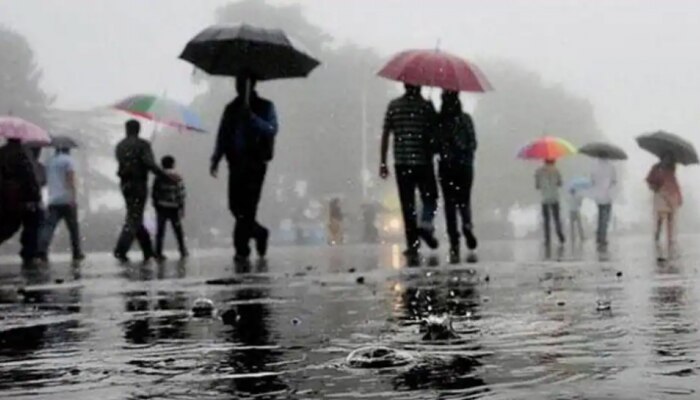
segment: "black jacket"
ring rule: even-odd
[[[158,176],[155,180],[153,186],[152,195],[153,205],[158,208],[169,208],[184,209],[185,207],[186,191],[184,183],[181,178],[172,171],[166,170],[171,176],[171,179]]]
[[[37,175],[38,171],[32,157],[27,149],[19,143],[10,142],[0,148],[0,207],[5,209],[14,208],[23,203],[36,203],[41,202],[41,189],[39,179]]]
[[[122,183],[129,182],[147,183],[149,171],[163,177],[167,176],[160,167],[156,164],[151,146],[149,142],[136,136],[131,136],[124,139],[117,145],[115,153],[118,164],[118,175],[122,181]]]

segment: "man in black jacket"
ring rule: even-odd
[[[0,148],[0,245],[11,237],[22,227],[22,232],[20,240],[22,247],[20,255],[25,263],[30,263],[37,256],[38,234],[41,223],[41,188],[36,164],[29,152],[18,139],[9,139],[5,145]]]
[[[126,137],[116,146],[116,158],[119,164],[118,175],[121,181],[121,188],[126,204],[126,215],[125,222],[113,255],[122,262],[128,262],[127,254],[135,237],[138,241],[144,255],[144,262],[152,258],[154,254],[149,234],[143,225],[143,216],[148,194],[148,180],[150,172],[167,179],[173,179],[156,164],[150,142],[139,138],[140,124],[137,120],[130,120],[125,123]]]
[[[264,257],[267,251],[269,231],[256,220],[257,211],[268,163],[273,158],[274,140],[278,130],[277,117],[273,103],[258,96],[254,89],[255,81],[249,78],[239,77],[236,82],[237,97],[227,106],[223,114],[214,151],[211,160],[210,172],[213,177],[217,177],[218,165],[223,157],[227,159],[229,167],[229,207],[236,221],[233,236],[237,262],[246,262],[250,255],[250,240],[255,238],[257,251],[260,257]]]

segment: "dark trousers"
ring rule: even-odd
[[[433,165],[428,165],[412,166],[396,165],[395,169],[396,178],[401,205],[406,239],[408,249],[414,250],[418,248],[420,244],[418,232],[419,226],[423,229],[433,230],[433,222],[437,208],[438,190]],[[416,190],[418,190],[422,204],[422,211],[419,223],[418,221],[415,201],[416,197]]]
[[[544,228],[545,240],[548,245],[551,241],[550,222],[553,218],[554,223],[556,232],[560,242],[563,243],[565,239],[562,229],[561,221],[560,216],[560,208],[559,203],[551,203],[549,204],[542,204],[542,211]]]
[[[120,235],[114,252],[118,255],[126,255],[130,249],[135,237],[139,243],[145,258],[153,257],[153,253],[150,235],[143,224],[144,211],[148,192],[146,181],[135,183],[128,182],[122,184],[122,192],[126,205],[126,213],[125,222]]]
[[[183,255],[187,253],[181,220],[180,209],[171,207],[156,207],[157,223],[156,245],[155,250],[157,255],[162,255],[164,238],[165,237],[166,223],[170,221],[178,244],[178,248],[181,254]]]
[[[233,234],[234,246],[237,255],[247,258],[250,254],[250,239],[261,240],[268,235],[268,230],[256,221],[257,212],[267,168],[266,163],[231,163],[229,167],[229,209],[236,220]]]
[[[39,206],[31,205],[18,212],[10,213],[3,213],[0,217],[0,245],[13,236],[21,229],[20,241],[21,247],[20,256],[25,261],[29,261],[38,256],[38,251],[39,231],[43,221],[43,211]]]
[[[77,214],[77,206],[67,205],[49,205],[47,217],[41,229],[39,241],[39,253],[43,256],[47,255],[55,230],[59,222],[63,220],[68,228],[71,244],[73,258],[82,255],[81,244]]]
[[[449,166],[441,164],[439,167],[439,178],[444,200],[444,209],[448,236],[452,247],[459,246],[459,241],[460,235],[458,227],[458,217],[461,218],[461,226],[465,236],[472,230],[471,195],[474,173],[473,166],[469,165],[455,166]]]
[[[607,244],[607,233],[612,211],[612,204],[598,204],[598,218],[597,239],[597,243],[601,245]]]

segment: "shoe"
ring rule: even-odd
[[[474,263],[478,262],[478,257],[476,251],[470,251],[468,255],[467,254],[466,262],[469,263]]]
[[[180,257],[181,259],[185,259],[189,258],[189,253],[187,249],[184,249],[180,251]]]
[[[161,253],[162,254],[158,254],[154,255],[155,260],[158,262],[163,262],[167,260],[168,259],[165,255]]]
[[[464,229],[464,233],[466,241],[467,247],[469,250],[473,250],[477,248],[478,244],[478,241],[474,234],[471,226],[465,226]]]
[[[113,254],[113,255],[119,262],[124,263],[129,263],[130,261],[130,260],[125,253],[120,253],[116,251]]]
[[[460,262],[460,254],[459,247],[454,246],[452,247],[451,247],[449,252],[448,261],[451,264],[459,264]]]
[[[403,254],[406,259],[408,267],[409,266],[416,266],[420,264],[420,255],[417,249],[408,249],[403,252]]]
[[[433,250],[438,248],[439,247],[439,243],[438,241],[431,230],[424,228],[419,228],[418,230],[418,234],[421,239],[427,244],[429,248],[433,249]]]
[[[257,238],[256,239],[256,250],[260,258],[264,258],[266,255],[268,248],[269,236],[269,232],[266,228],[261,235]]]
[[[237,254],[234,257],[234,263],[237,264],[247,264],[250,262],[248,256],[245,256]]]
[[[72,259],[74,262],[78,262],[82,261],[86,259],[86,255],[85,254],[81,252],[82,253],[78,253],[74,255],[73,255]]]

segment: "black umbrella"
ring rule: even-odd
[[[268,80],[286,78],[306,77],[320,63],[305,52],[300,45],[280,29],[265,29],[243,24],[241,25],[214,25],[202,31],[187,44],[180,57],[212,75],[235,76],[251,76],[258,80]]]
[[[50,147],[66,149],[76,148],[80,146],[75,140],[70,137],[61,135],[57,135],[55,136],[51,136],[51,142],[49,143],[33,141],[26,142],[25,145],[31,148]]]
[[[661,158],[668,155],[672,156],[676,162],[684,165],[697,164],[699,163],[698,155],[692,143],[674,134],[662,131],[652,133],[640,136],[637,139],[639,146],[644,149]]]
[[[585,145],[578,149],[580,153],[596,158],[606,159],[613,160],[626,160],[628,157],[624,150],[617,146],[608,143],[598,142],[594,142]]]

